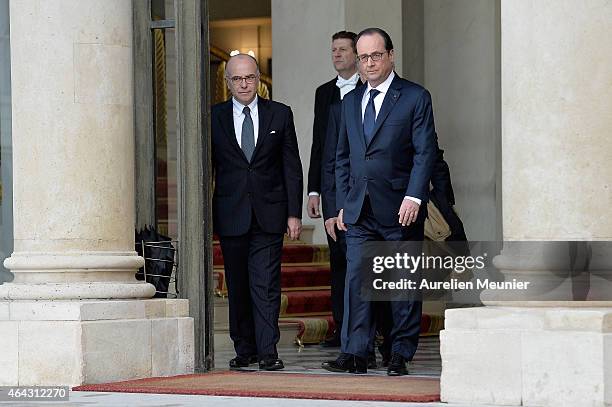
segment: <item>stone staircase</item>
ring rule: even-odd
[[[281,336],[279,345],[318,343],[326,337],[328,332],[333,331],[333,322],[331,316],[330,280],[329,257],[327,245],[309,245],[299,242],[284,242],[281,269],[281,287],[282,291],[281,310],[279,325]],[[215,350],[225,350],[233,348],[229,334],[227,288],[225,284],[222,256],[218,242],[213,243],[214,262],[215,300],[214,320]]]

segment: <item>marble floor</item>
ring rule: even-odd
[[[292,346],[284,346],[278,348],[279,356],[283,361],[285,365],[284,372],[313,373],[327,373],[332,374],[321,368],[321,362],[328,360],[332,360],[336,358],[339,352],[339,348],[328,348],[317,345],[308,345],[304,347]],[[408,367],[410,375],[434,377],[439,377],[441,372],[441,361],[439,349],[440,347],[438,336],[420,337],[419,346],[415,357]],[[234,351],[224,350],[215,353],[215,368],[223,370],[228,369],[229,360],[235,356]],[[377,370],[369,370],[367,374],[378,375],[386,375],[386,368],[379,367]],[[257,365],[253,364],[248,370],[257,370]],[[379,366],[381,361],[380,354],[377,354]]]

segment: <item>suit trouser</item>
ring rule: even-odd
[[[349,225],[346,233],[347,251],[347,269],[345,295],[344,316],[341,341],[341,352],[355,355],[362,358],[366,358],[375,332],[375,326],[373,319],[372,302],[361,300],[360,293],[362,284],[361,255],[361,245],[369,241],[403,241],[407,240],[422,241],[424,237],[424,226],[422,222],[412,224],[408,227],[382,225],[374,217],[368,198],[366,198],[358,221],[353,225]],[[392,339],[391,352],[400,354],[411,361],[417,349],[419,337],[422,306],[422,301],[400,301],[390,301],[391,312],[393,319],[393,325],[390,334]]]
[[[328,245],[330,250],[331,291],[332,313],[337,332],[340,333],[342,325],[344,309],[344,295],[346,272],[346,247],[345,232],[336,230],[337,241],[335,241],[327,234]]]
[[[228,290],[230,334],[237,355],[245,357],[256,355],[261,359],[278,356],[276,346],[280,338],[278,323],[281,299],[281,286],[280,281],[283,234],[273,234],[262,231],[253,213],[251,228],[246,235],[227,237],[219,236],[224,262],[225,274]]]
[[[328,234],[327,236],[330,253],[331,289],[332,313],[336,328],[337,336],[341,333],[344,309],[344,296],[346,273],[346,241],[345,232],[336,230],[337,241],[334,241]],[[373,309],[373,314],[376,327],[375,331],[384,337],[384,342],[380,345],[379,350],[383,356],[391,353],[391,343],[392,345],[391,333],[393,325],[393,321],[391,309],[389,302],[379,302],[372,303]],[[369,350],[370,353],[374,351],[374,337],[372,339]]]

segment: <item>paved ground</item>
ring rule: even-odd
[[[63,406],[113,407],[118,406],[130,407],[153,406],[161,407],[204,406],[227,407],[231,406],[266,407],[368,407],[372,406],[393,407],[469,407],[465,405],[451,405],[440,403],[421,403],[369,402],[287,399],[226,397],[208,396],[113,393],[85,392],[70,392],[70,402],[21,403],[0,403],[1,406],[10,405],[18,407]],[[279,348],[279,354],[285,363],[287,372],[311,373],[318,373],[325,372],[320,366],[322,361],[333,359],[337,356],[339,349],[335,348],[325,348],[318,346],[309,346],[302,348],[294,346]],[[419,349],[409,368],[410,374],[420,376],[439,377],[441,369],[438,337],[425,337],[420,340]],[[218,351],[215,355],[217,369],[227,369],[228,362],[234,355],[234,351]],[[383,368],[368,372],[373,375],[385,375],[387,371]]]
[[[0,403],[0,405],[9,405],[17,407],[67,406],[74,407],[80,406],[89,407],[195,407],[211,406],[218,407],[333,407],[454,407],[471,407],[466,405],[452,405],[440,403],[407,403],[385,402],[366,402],[290,399],[254,398],[174,395],[165,395],[118,393],[73,392],[70,396],[70,402],[59,403],[47,402],[33,404],[29,403],[10,404]]]

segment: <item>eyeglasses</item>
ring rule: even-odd
[[[369,58],[373,59],[371,60],[373,61],[377,61],[381,60],[383,55],[388,52],[386,51],[384,52],[375,52],[371,54],[363,54],[358,56],[358,60],[359,59],[361,63],[367,63]]]
[[[248,85],[249,84],[253,84],[257,78],[257,75],[252,74],[244,77],[240,76],[235,76],[227,78],[230,79],[234,85],[240,85],[244,79]]]

